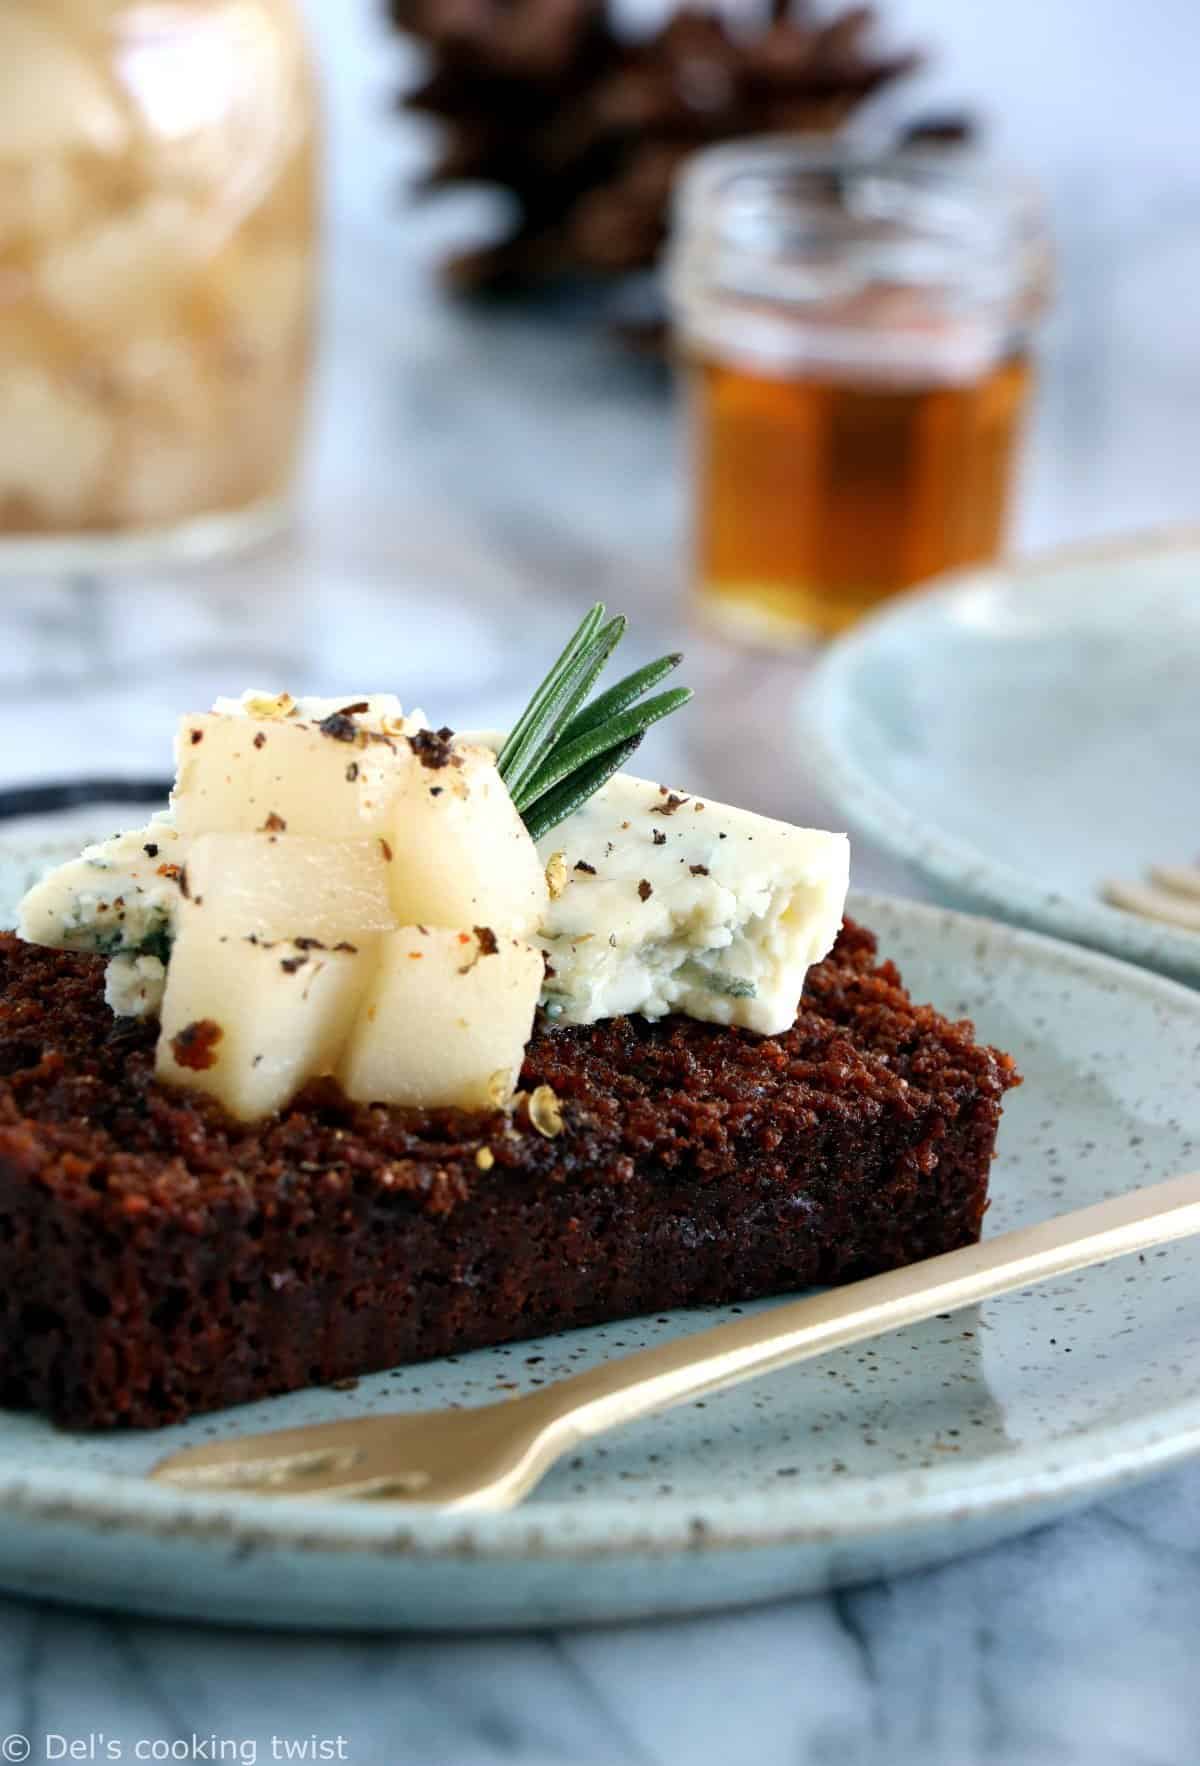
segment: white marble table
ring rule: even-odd
[[[572,612],[600,595],[633,611],[647,651],[678,623],[680,511],[671,413],[662,388],[598,340],[529,314],[466,318],[431,297],[426,267],[446,222],[392,220],[390,184],[417,149],[379,121],[392,69],[371,26],[369,0],[309,4],[328,60],[334,129],[334,237],[328,343],[303,527],[265,557],[198,577],[65,585],[0,580],[0,784],[81,770],[160,773],[174,713],[248,681],[334,690],[419,684],[432,709],[461,725],[504,717]],[[168,1759],[346,1758],[359,1766],[617,1766],[792,1766],[1189,1766],[1200,1758],[1200,1466],[981,1558],[891,1584],[746,1614],[589,1633],[447,1640],[256,1636],[65,1613],[0,1600],[0,1737],[29,1737],[31,1758]],[[992,103],[1050,186],[1063,244],[1064,285],[1024,487],[1017,539],[1025,547],[1196,517],[1200,176],[1184,151],[1195,125],[1190,85],[1179,73],[1197,28],[1190,0],[1160,0],[1146,29],[1117,0],[1019,0],[1001,9],[909,0],[895,6],[896,27],[946,44],[941,89]],[[795,755],[745,783],[725,759],[729,732],[777,740],[802,674],[797,664],[728,658],[694,639],[690,665],[706,709],[656,747],[659,771],[797,818],[821,816],[820,786]],[[859,853],[860,883],[904,887],[884,859]],[[25,1757],[10,1738],[0,1758]]]
[[[687,1622],[512,1638],[335,1638],[242,1634],[55,1613],[0,1603],[0,1734],[34,1737],[33,1762],[47,1757],[43,1737],[106,1738],[126,1761],[178,1742],[177,1760],[211,1760],[213,1736],[226,1742],[225,1760],[286,1758],[283,1742],[327,1741],[355,1766],[884,1766],[1189,1766],[1200,1757],[1195,1640],[1200,1631],[1200,1475],[1169,1479],[1022,1542],[940,1571],[824,1599]]]

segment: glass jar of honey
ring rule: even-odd
[[[317,219],[315,93],[295,0],[4,0],[0,7],[0,544],[17,557],[103,555],[108,543],[203,553],[261,537],[284,513],[300,440],[309,378]]]
[[[1048,284],[1048,248],[1040,209],[1026,186],[992,172],[963,149],[923,148],[878,155],[844,144],[771,141],[718,147],[696,156],[680,184],[667,282],[687,387],[692,456],[695,585],[702,615],[732,635],[780,644],[835,633],[887,595],[947,569],[990,559],[1002,545],[1018,435],[1031,384],[1030,339]]]

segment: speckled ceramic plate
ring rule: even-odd
[[[1018,1295],[772,1376],[608,1438],[557,1469],[522,1509],[506,1514],[456,1518],[373,1504],[299,1504],[183,1494],[145,1483],[141,1474],[169,1448],[215,1436],[378,1410],[479,1402],[722,1318],[720,1311],[642,1319],[371,1377],[350,1392],[312,1390],[151,1435],[66,1435],[27,1415],[0,1412],[0,1586],[60,1600],[245,1623],[404,1628],[529,1626],[683,1612],[768,1598],[937,1562],[1021,1531],[1200,1447],[1200,1244],[1184,1244]],[[852,911],[874,927],[919,996],[976,1019],[982,1034],[1015,1053],[1028,1080],[1006,1107],[988,1230],[1004,1230],[1200,1164],[1200,995],[1134,968],[1026,933],[900,900],[856,898]],[[0,860],[8,900],[33,863],[25,847]]]
[[[1149,541],[1069,552],[995,572],[969,574],[898,600],[831,648],[800,699],[800,741],[806,762],[851,826],[908,863],[937,899],[1071,938],[1200,985],[1200,934],[1147,921],[1104,904],[1098,891],[1104,878],[1136,878],[1149,864],[1196,863],[1200,855],[1200,538],[1200,530]]]

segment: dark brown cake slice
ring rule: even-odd
[[[848,922],[831,957],[811,971],[794,1029],[766,1039],[685,1019],[619,1019],[538,1035],[531,1044],[521,1084],[552,1087],[564,1121],[523,1103],[513,1118],[350,1105],[333,1087],[311,1087],[286,1114],[252,1126],[235,1123],[204,1096],[168,1091],[153,1078],[154,1025],[114,1020],[103,1002],[103,961],[25,945],[0,935],[0,1400],[78,1427],[155,1426],[210,1409],[416,1360],[652,1310],[745,1299],[850,1279],[957,1247],[979,1237],[1003,1095],[1018,1080],[1010,1058],[976,1043],[971,1027],[912,1004],[892,964],[876,966],[874,937]]]

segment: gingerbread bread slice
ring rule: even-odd
[[[848,921],[831,956],[811,970],[794,1028],[770,1039],[684,1019],[619,1019],[538,1033],[528,1048],[523,1093],[548,1085],[558,1104],[505,1116],[350,1105],[330,1084],[312,1087],[284,1114],[250,1126],[234,1122],[204,1096],[167,1090],[153,1078],[154,1023],[115,1020],[103,1002],[103,960],[32,947],[0,934],[0,1403],[43,1411],[69,1427],[160,1426],[200,1412],[412,1361],[650,1311],[747,1299],[849,1280],[955,1248],[979,1237],[1004,1092],[1018,1081],[1011,1059],[976,1042],[972,1029],[911,1002],[892,964],[877,965],[873,935]]]

